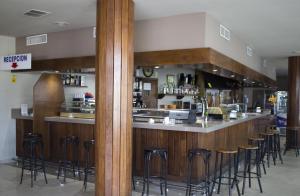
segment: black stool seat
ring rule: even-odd
[[[160,186],[161,194],[163,194],[163,184],[164,186],[164,191],[166,196],[167,194],[167,160],[168,156],[167,154],[167,150],[163,148],[145,148],[144,151],[144,169],[143,188],[142,195],[144,195],[146,186],[147,183],[147,195],[149,195],[149,188],[150,178],[153,178],[154,176],[150,176],[150,163],[153,156],[158,156],[160,159],[161,165],[160,172],[160,176],[155,176],[155,178],[158,178],[160,181]]]
[[[198,191],[198,189],[207,195],[209,195],[210,191],[209,186],[209,178],[210,174],[209,169],[209,163],[211,155],[211,151],[206,149],[198,148],[194,149],[190,149],[188,152],[188,169],[187,182],[186,195],[191,195],[192,193],[192,187],[197,193]],[[200,156],[203,160],[204,164],[204,171],[205,169],[204,176],[204,182],[204,186],[198,187],[197,185],[194,189],[192,186],[191,180],[192,174],[192,168],[193,160],[196,156]]]
[[[95,168],[91,162],[90,157],[91,151],[95,144],[95,140],[89,140],[84,142],[85,156],[85,160],[84,177],[84,182],[83,186],[85,191],[87,187],[87,182],[89,174],[90,175],[95,175]]]
[[[20,184],[22,184],[23,180],[24,170],[29,170],[31,173],[31,187],[33,187],[33,180],[36,181],[37,174],[39,170],[42,170],[44,174],[44,178],[47,185],[47,180],[45,168],[44,155],[43,156],[44,147],[42,139],[42,136],[39,134],[28,133],[24,135],[23,142],[23,149],[24,153],[22,159],[22,168]]]
[[[63,170],[64,176],[63,182],[65,183],[66,182],[66,178],[67,170],[72,170],[73,176],[75,179],[77,171],[79,177],[79,181],[81,179],[80,172],[80,166],[78,156],[78,151],[80,140],[79,142],[79,137],[75,136],[67,136],[60,139],[60,144],[62,145],[63,151],[62,156],[63,156],[62,160],[59,160],[58,170],[57,179],[59,179],[61,172],[61,170]],[[67,153],[68,146],[70,146],[72,150],[72,156],[71,160],[68,160],[67,157]]]
[[[235,184],[239,196],[240,196],[240,190],[238,184],[237,176],[238,164],[238,156],[237,158],[238,151],[237,149],[227,148],[229,149],[222,148],[216,150],[216,155],[215,166],[213,183],[210,196],[211,195],[212,195],[214,188],[214,187],[217,182],[218,186],[217,194],[220,194],[220,191],[221,185],[226,185],[228,186],[228,190],[229,196],[233,195],[232,194],[232,189]],[[226,177],[223,173],[223,168],[224,156],[228,156],[228,174]],[[222,179],[227,179],[228,181],[227,183],[223,182],[222,183]],[[234,172],[232,177],[232,160],[233,162],[233,168]],[[217,176],[218,164],[219,166],[219,176]],[[220,165],[219,163],[219,155],[221,158]]]
[[[250,187],[251,189],[251,180],[252,178],[256,178],[258,182],[261,194],[263,192],[261,183],[260,178],[261,178],[260,163],[260,155],[259,148],[258,146],[248,145],[243,145],[239,147],[238,151],[238,160],[239,162],[240,158],[241,151],[244,151],[245,155],[244,170],[242,171],[243,175],[238,177],[242,177],[243,179],[242,195],[245,191],[245,184],[247,176],[248,173],[249,188]],[[251,172],[251,156],[252,152],[255,152],[255,156],[256,156],[255,160],[256,172]],[[254,176],[251,176],[252,175]]]

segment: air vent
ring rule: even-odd
[[[222,25],[220,25],[220,36],[225,39],[229,41],[231,39],[230,34],[230,30],[224,26]]]
[[[27,37],[26,38],[26,45],[29,46],[41,44],[43,44],[47,43],[47,34],[41,34],[43,35],[38,35]]]
[[[96,27],[93,27],[93,38],[96,38]]]
[[[253,57],[253,49],[251,47],[247,46],[246,49],[246,51],[247,55],[251,57],[252,55]]]
[[[51,13],[47,11],[35,10],[37,9],[32,9],[24,13],[24,15],[34,17],[40,17],[45,16]]]

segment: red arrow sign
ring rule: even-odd
[[[14,62],[11,67],[15,69],[19,66],[18,65],[16,62]]]

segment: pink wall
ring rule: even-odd
[[[174,16],[154,19],[138,21],[135,24],[135,33],[134,38],[135,44],[135,52],[175,49],[196,48],[204,47],[205,17],[205,13],[197,13],[195,14],[190,14]]]
[[[22,37],[16,39],[16,53],[31,53],[34,60],[41,59],[48,59],[68,57],[84,56],[95,55],[95,38],[93,38],[93,29],[91,26],[90,28],[86,28],[74,30],[60,32],[48,33],[48,43],[39,45],[30,46],[26,46],[26,38]]]

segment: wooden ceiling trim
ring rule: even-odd
[[[276,86],[276,81],[256,71],[221,53],[213,49],[209,48],[197,48],[193,49],[185,49],[171,50],[161,51],[139,52],[135,52],[135,66],[146,67],[151,67],[160,65],[171,66],[181,65],[202,64],[210,64],[213,70],[217,66],[218,68],[227,70],[235,74],[238,74],[247,78],[253,80],[267,84],[272,86]]]

